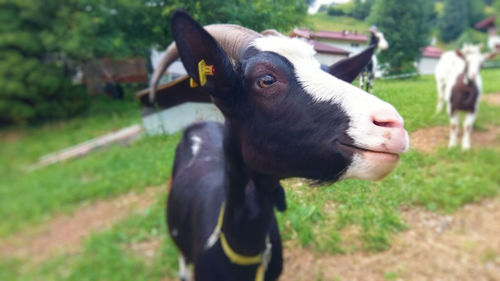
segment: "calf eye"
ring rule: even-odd
[[[276,81],[274,77],[268,74],[258,77],[257,84],[260,88],[266,88],[270,86]]]

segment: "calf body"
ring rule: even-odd
[[[276,280],[282,269],[282,248],[273,208],[283,211],[286,207],[284,192],[279,180],[290,177],[303,177],[320,181],[334,181],[347,178],[378,179],[385,177],[397,165],[399,154],[408,150],[408,136],[401,117],[391,105],[349,84],[355,78],[371,56],[373,49],[331,66],[321,66],[314,58],[314,50],[308,43],[267,32],[268,37],[236,26],[210,26],[204,29],[183,12],[176,12],[172,18],[172,31],[177,46],[168,48],[176,51],[166,56],[166,61],[172,61],[174,53],[178,52],[195,87],[200,87],[207,93],[226,118],[225,124],[209,123],[198,123],[187,128],[176,152],[167,210],[168,231],[181,252],[180,264],[181,278],[188,280],[188,264],[194,264],[194,279],[202,280]],[[233,38],[231,30],[248,37]]]
[[[186,264],[194,264],[196,280],[256,280],[257,269],[260,264],[242,266],[232,263],[223,251],[220,239],[208,248],[206,243],[215,230],[221,207],[225,205],[224,217],[221,231],[223,232],[234,251],[247,256],[254,256],[263,253],[266,248],[266,235],[272,248],[271,257],[265,275],[265,280],[276,280],[282,269],[281,243],[277,225],[273,210],[276,192],[280,192],[279,182],[268,179],[263,175],[248,174],[239,157],[230,157],[224,150],[231,150],[231,139],[222,124],[208,122],[195,124],[186,129],[177,149],[172,178],[172,188],[169,195],[167,207],[167,219],[170,235],[182,253],[181,268],[187,268]],[[189,272],[185,270],[181,274],[184,280],[188,280]]]
[[[472,146],[470,140],[482,90],[482,80],[479,73],[481,65],[485,58],[480,52],[479,47],[475,46],[465,46],[462,50],[452,51],[444,53],[440,59],[436,68],[436,80],[438,92],[438,100],[436,112],[440,112],[445,102],[447,103],[447,111],[450,117],[450,128],[449,147],[457,146],[460,123],[460,118],[459,113],[464,111],[465,115],[463,126],[462,149],[467,150]]]

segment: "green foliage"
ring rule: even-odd
[[[2,87],[0,91],[0,125],[15,123],[23,123],[71,116],[85,109],[88,105],[88,97],[83,89],[73,86],[70,80],[65,76],[62,68],[57,66],[50,51],[51,48],[45,45],[43,37],[47,22],[46,14],[43,13],[45,6],[38,2],[26,5],[24,1],[5,1],[0,4],[0,83]]]
[[[468,22],[469,26],[472,27],[478,22],[484,19],[485,17],[485,5],[482,1],[472,0],[467,0]]]
[[[339,4],[333,4],[329,5],[327,10],[327,14],[331,16],[344,16],[342,15],[353,17],[359,20],[363,20],[369,16],[371,8],[375,1],[376,0],[354,0],[356,1]]]
[[[329,5],[327,9],[327,14],[331,16],[341,16],[345,15],[348,16],[352,16],[355,7],[353,2],[346,2],[348,3],[336,4],[334,3]]]
[[[223,6],[219,0],[196,1],[192,0],[175,0],[169,2],[168,6],[164,8],[163,15],[169,15],[176,9],[182,8],[191,14],[197,20],[202,24],[221,23],[228,23],[239,24],[257,31],[273,28],[278,30],[287,31],[303,21],[306,15],[308,7],[306,1],[300,0],[289,1],[285,0],[268,0],[246,1],[241,0],[225,1]]]
[[[446,43],[451,41],[459,37],[466,28],[468,24],[467,0],[445,0],[443,14],[439,21],[439,34],[441,39]]]
[[[72,59],[79,61],[88,61],[96,58],[107,57],[117,58],[142,54],[153,44],[168,45],[168,17],[162,17],[162,9],[165,5],[165,1],[125,0],[112,1],[100,0],[67,0],[63,6],[58,0],[52,0],[54,17],[50,22],[50,26],[46,33],[45,39],[47,43],[53,44],[54,48],[63,52]]]
[[[353,17],[358,19],[363,20],[369,16],[372,7],[375,2],[375,0],[363,0],[365,1],[359,0],[355,0],[354,3],[354,8],[352,14]]]
[[[400,1],[393,0],[377,0],[373,6],[372,11],[369,18],[369,22],[376,25],[384,34],[390,45],[389,49],[379,54],[381,64],[388,63],[390,73],[402,73],[414,70],[413,62],[420,57],[420,49],[428,44],[429,37],[434,11],[434,2],[430,0]]]
[[[74,0],[62,1],[58,0],[36,1],[32,3],[21,0],[7,0],[0,2],[0,82],[2,88],[0,95],[0,125],[7,123],[23,123],[71,116],[85,109],[88,104],[88,99],[83,91],[72,86],[69,80],[75,67],[83,63],[104,57],[117,58],[146,55],[148,48],[155,46],[165,46],[170,43],[169,18],[174,9],[183,8],[204,24],[220,22],[240,24],[258,30],[273,28],[285,30],[303,21],[307,11],[306,1],[299,0],[293,1],[275,0],[244,1],[240,0],[226,1],[223,6],[219,0],[201,1],[120,0],[116,1],[96,0]]]
[[[450,44],[455,48],[453,49],[458,49],[460,48],[466,43],[483,44],[483,46],[487,46],[487,34],[484,33],[471,28],[467,28],[457,39]]]
[[[493,10],[494,13],[498,14],[500,11],[500,0],[493,0],[492,6]],[[500,23],[500,17],[497,17],[497,18],[495,22],[497,25],[497,27]]]
[[[335,7],[337,6],[332,5],[328,7],[326,11],[329,16],[342,16],[347,14],[342,9]],[[322,11],[317,11],[320,12]]]
[[[325,13],[319,13],[312,15],[307,16],[307,22],[309,26],[315,30],[332,30],[336,31],[347,30],[357,30],[361,32],[368,30],[369,26],[366,22],[357,20],[355,18],[346,16],[338,16],[332,17]]]

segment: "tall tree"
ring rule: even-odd
[[[434,13],[434,0],[417,0],[409,1],[387,0],[377,0],[374,5],[368,21],[377,26],[377,28],[383,32],[390,45],[389,49],[380,53],[378,57],[382,65],[386,64],[390,73],[398,73],[410,71],[414,69],[413,62],[421,56],[420,49],[428,44],[429,36],[432,24],[432,20]]]
[[[355,0],[354,3],[354,8],[352,12],[352,16],[358,19],[363,20],[367,17],[369,16],[372,7],[375,2],[375,0]]]
[[[467,0],[468,21],[469,26],[474,27],[475,24],[485,18],[485,3],[481,1],[475,0]]]
[[[39,1],[30,2],[19,0],[0,1],[0,117],[0,125],[15,123],[26,123],[27,121],[42,120],[65,117],[76,113],[85,108],[87,104],[87,96],[84,91],[72,85],[70,80],[65,77],[64,69],[58,65],[60,61],[52,46],[46,42],[45,37],[50,22],[54,15],[50,1]]]
[[[466,2],[469,0],[445,0],[444,4],[444,8],[442,16],[439,21],[439,34],[441,39],[445,42],[449,42],[457,38],[464,32],[467,27],[469,23],[469,16],[467,8],[468,3]]]
[[[169,2],[170,4],[163,11],[163,15],[170,15],[175,9],[182,8],[192,15],[196,20],[203,24],[218,23],[228,23],[239,24],[258,31],[271,28],[286,31],[292,27],[304,21],[308,7],[306,1],[302,0],[256,0],[252,1],[240,0],[225,1],[223,6],[220,0],[207,0],[203,1],[193,0],[174,0]]]

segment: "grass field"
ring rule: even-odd
[[[367,23],[355,19],[351,17],[345,16],[337,16],[333,17],[328,15],[325,13],[317,13],[319,14],[309,15],[306,21],[306,25],[314,30],[328,30],[333,31],[352,30],[356,30],[361,33],[363,33],[367,31],[369,27]]]
[[[310,187],[306,180],[292,179],[284,181],[287,192],[288,211],[278,215],[282,235],[287,247],[301,246],[318,253],[352,253],[361,251],[374,252],[389,249],[395,234],[408,228],[401,216],[401,209],[419,206],[438,213],[451,213],[467,203],[476,202],[486,197],[496,196],[500,190],[500,147],[475,147],[472,151],[464,153],[457,149],[439,148],[436,153],[426,154],[412,149],[402,157],[400,164],[392,174],[380,182],[349,180],[328,186]],[[41,225],[61,213],[72,213],[82,206],[103,198],[112,198],[131,191],[140,193],[148,187],[162,185],[168,180],[179,134],[173,136],[145,137],[126,147],[118,145],[96,151],[87,156],[29,172],[24,169],[40,156],[113,130],[139,122],[139,107],[129,95],[126,101],[96,100],[90,112],[83,117],[44,126],[0,131],[0,211],[0,243],[20,233]],[[30,259],[0,258],[0,280],[156,280],[176,276],[176,249],[166,235],[164,212],[164,201],[166,193],[158,194],[158,201],[147,209],[115,223],[111,229],[95,233],[86,239],[80,251],[73,253],[62,253],[39,262]],[[374,94],[393,104],[405,118],[405,126],[411,133],[421,128],[446,125],[448,120],[445,114],[434,115],[436,97],[434,80],[429,75],[405,80],[376,81]],[[499,108],[482,102],[476,125],[476,131],[484,131],[490,125],[500,125]],[[485,93],[500,92],[500,69],[482,71]],[[159,249],[152,255],[143,255],[135,249],[149,243]]]

